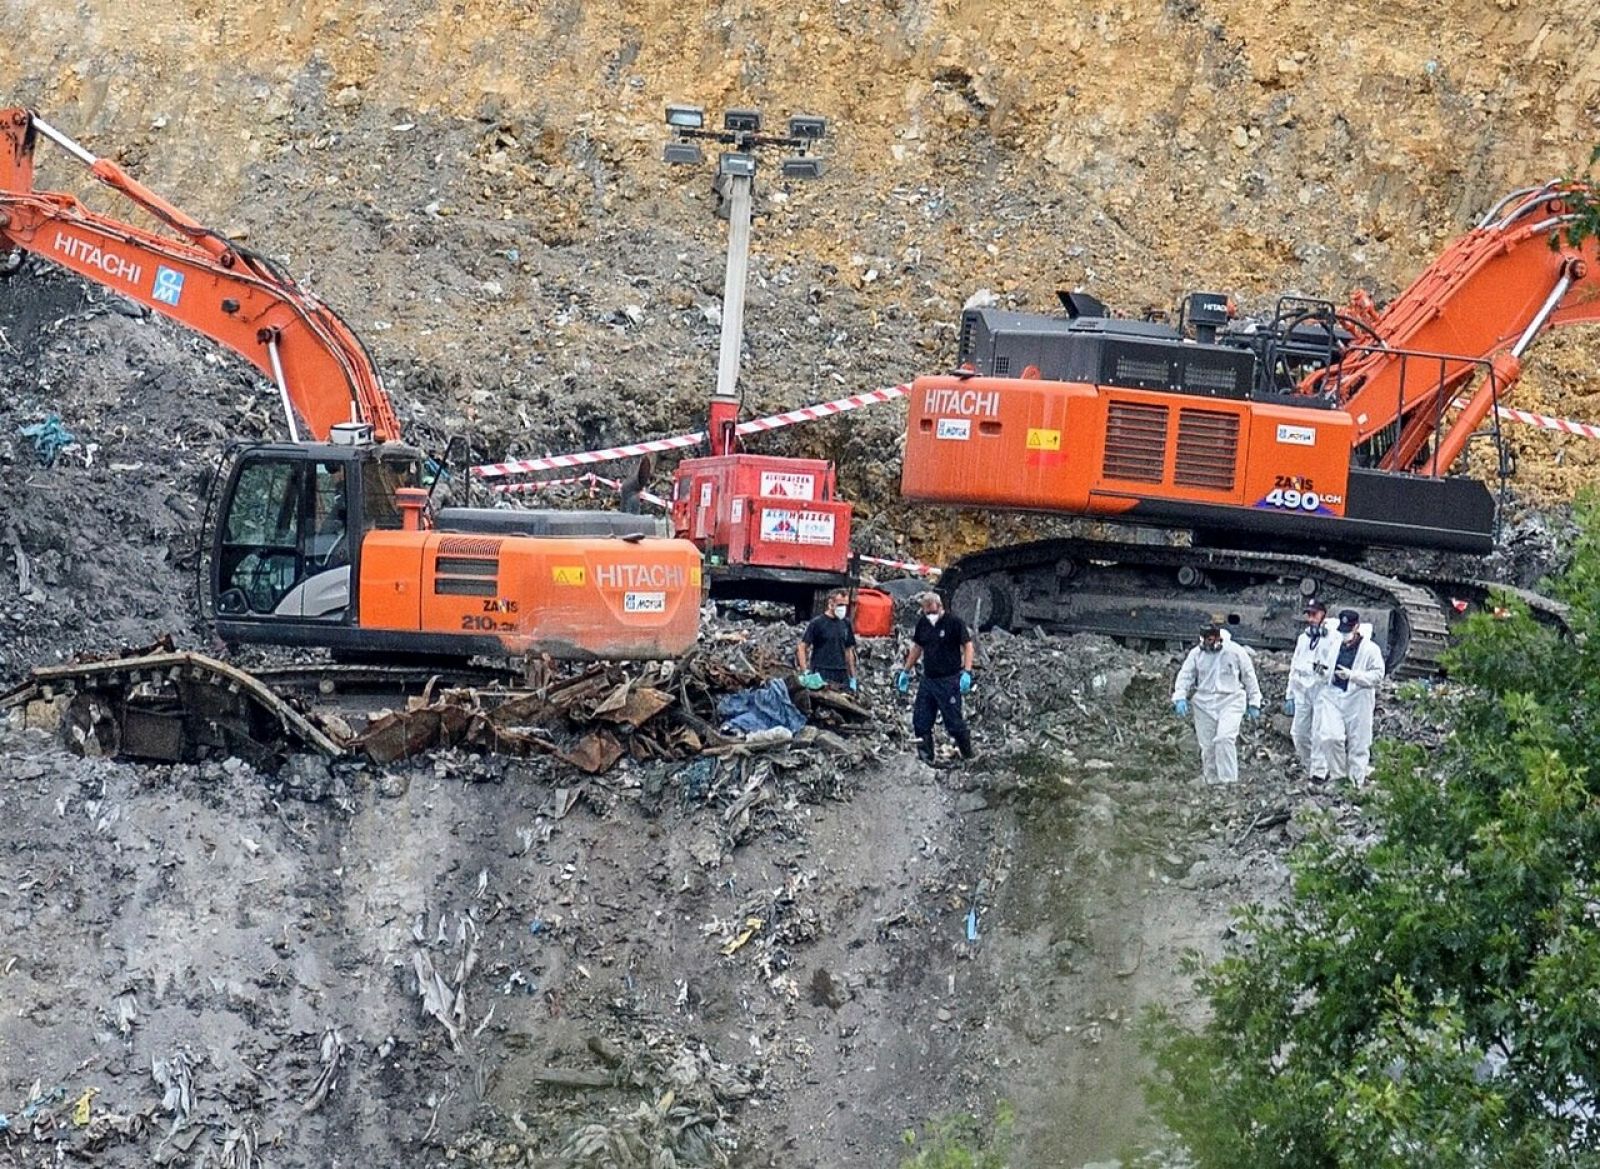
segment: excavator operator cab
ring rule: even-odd
[[[420,486],[423,459],[419,451],[396,444],[326,444],[268,444],[246,448],[235,458],[222,492],[212,549],[212,595],[214,612],[220,617],[246,620],[345,623],[351,620],[352,569],[363,536],[374,529],[402,529],[403,515],[397,501],[397,489]]]

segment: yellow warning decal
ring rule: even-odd
[[[701,586],[702,582],[702,568],[698,563],[691,566],[690,572],[691,586],[697,588]]]
[[[586,584],[586,570],[584,566],[552,566],[552,579],[554,584],[562,586],[582,586]]]
[[[1061,432],[1057,429],[1028,428],[1026,446],[1029,450],[1052,451],[1059,451],[1061,447]]]

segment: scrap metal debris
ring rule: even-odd
[[[175,651],[169,642],[112,658],[36,667],[24,683],[0,696],[0,709],[20,709],[25,725],[55,729],[78,754],[173,762],[237,756],[261,770],[273,770],[289,754],[309,752],[335,759],[358,755],[383,765],[447,747],[508,756],[547,755],[592,776],[606,773],[624,759],[649,763],[786,745],[797,731],[817,735],[867,727],[872,711],[848,695],[799,688],[787,658],[756,651],[753,665],[736,641],[693,653],[678,661],[638,665],[594,664],[567,675],[547,663],[535,663],[526,686],[505,685],[503,670],[467,667],[455,675],[493,679],[488,685],[449,685],[420,671],[309,664],[252,671],[197,653]],[[412,680],[420,691],[398,709],[366,710],[339,706],[343,688],[403,685]],[[821,745],[837,750],[837,738]]]
[[[592,665],[571,677],[548,680],[537,689],[449,688],[411,701],[406,709],[380,714],[350,745],[377,763],[386,763],[445,746],[512,755],[548,754],[590,775],[604,774],[625,757],[640,762],[687,759],[705,752],[725,752],[741,745],[769,746],[788,741],[809,719],[791,698],[792,672],[786,663],[774,664],[775,677],[727,664],[698,652],[679,662],[650,663],[642,666]],[[816,721],[864,726],[872,719],[871,710],[841,695],[818,692],[797,695]],[[728,706],[729,696],[760,695]],[[749,716],[729,726],[730,711]],[[784,734],[769,738],[775,721]]]
[[[87,662],[34,668],[27,681],[0,696],[0,709],[22,708],[28,725],[59,728],[69,745],[82,754],[173,761],[201,757],[209,753],[238,756],[260,763],[292,749],[339,757],[345,749],[261,681],[234,665],[193,652],[159,652]]]

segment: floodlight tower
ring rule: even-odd
[[[745,453],[736,436],[740,402],[738,383],[758,149],[777,146],[794,152],[782,161],[783,177],[800,180],[821,177],[822,161],[809,153],[826,134],[826,119],[805,114],[789,117],[787,135],[763,134],[761,112],[743,107],[725,111],[720,131],[706,128],[704,110],[691,105],[668,105],[665,119],[673,134],[662,154],[668,164],[697,165],[705,163],[699,141],[714,141],[725,147],[717,156],[715,187],[720,197],[718,214],[730,221],[717,377],[709,408],[707,456],[682,460],[675,470],[671,517],[676,534],[697,544],[705,555],[707,580],[712,597],[768,600],[792,604],[800,617],[811,617],[830,590],[855,586],[856,568],[850,554],[851,504],[838,498],[835,470],[830,461]]]
[[[732,148],[719,153],[714,184],[721,200],[717,213],[730,222],[716,387],[711,402],[709,444],[712,455],[732,454],[736,447],[735,431],[739,403],[738,384],[758,149],[780,146],[797,152],[782,160],[781,173],[787,178],[803,180],[818,178],[823,172],[822,160],[808,153],[826,135],[827,119],[811,115],[791,115],[787,135],[763,135],[761,112],[753,108],[732,108],[724,113],[722,130],[706,130],[703,108],[675,103],[666,107],[666,121],[676,137],[664,147],[663,160],[670,164],[701,164],[705,160],[696,139],[711,140]]]

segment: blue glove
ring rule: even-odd
[[[900,669],[897,673],[895,680],[895,688],[898,693],[905,694],[909,692],[911,676],[908,670],[904,669]]]
[[[856,676],[852,675],[848,679],[847,685],[850,692],[854,693],[858,692],[859,688],[858,680]]]
[[[1292,717],[1295,712],[1296,706],[1294,698],[1289,697],[1284,700],[1282,709],[1284,714]]]
[[[969,693],[972,687],[972,679],[971,672],[967,670],[962,670],[959,681],[959,689],[962,694]]]
[[[1247,718],[1253,721],[1259,720],[1261,716],[1261,707],[1253,705],[1247,708]]]
[[[808,690],[820,690],[826,685],[825,681],[819,673],[813,671],[809,671],[799,675],[797,679],[799,685]]]
[[[1189,713],[1189,704],[1187,700],[1181,698],[1174,701],[1173,708],[1176,715],[1180,717],[1187,717]]]

